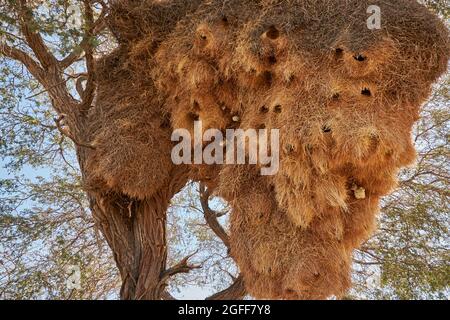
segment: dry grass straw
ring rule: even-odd
[[[258,298],[324,298],[343,295],[349,287],[351,253],[373,233],[380,198],[395,187],[398,170],[414,161],[415,154],[410,131],[418,116],[420,107],[429,94],[432,83],[446,70],[449,53],[448,31],[440,21],[424,7],[411,0],[377,0],[382,12],[382,30],[369,30],[366,25],[369,0],[322,0],[252,1],[248,0],[174,1],[135,1],[115,0],[112,7],[110,25],[119,42],[119,49],[98,62],[99,87],[96,107],[91,114],[93,137],[97,149],[91,153],[92,182],[139,198],[149,197],[166,183],[172,166],[170,132],[178,127],[192,130],[194,121],[203,120],[203,129],[253,128],[281,129],[281,169],[274,177],[261,177],[257,167],[236,166],[192,167],[192,179],[206,182],[232,204],[231,229],[232,253],[244,276],[249,293]]]

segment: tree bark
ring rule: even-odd
[[[166,212],[171,199],[185,184],[184,173],[177,170],[171,183],[150,198],[143,200],[132,199],[127,196],[115,193],[91,196],[91,208],[98,227],[105,237],[112,251],[122,279],[122,286],[120,292],[120,298],[124,300],[158,300],[162,298],[166,285],[163,274],[166,270],[167,251],[166,230]]]
[[[121,299],[129,300],[150,299],[159,299],[160,295],[158,291],[159,277],[164,270],[167,253],[166,242],[166,209],[162,203],[167,203],[166,199],[151,199],[138,201],[130,199],[124,195],[117,195],[96,197],[93,207],[93,214],[99,227],[111,248],[122,279],[122,285],[120,293]]]
[[[242,276],[239,276],[230,286],[222,291],[215,294],[207,298],[206,300],[240,300],[244,299],[247,294],[245,287],[245,284]]]

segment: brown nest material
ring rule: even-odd
[[[119,42],[119,48],[97,63],[99,83],[96,107],[91,112],[93,139],[96,147],[91,153],[92,183],[139,198],[150,197],[167,182],[172,167],[170,133],[177,128],[193,129],[194,121],[202,120],[204,128],[280,129],[280,170],[275,176],[262,177],[257,166],[194,166],[191,171],[191,179],[205,182],[232,204],[231,225],[232,253],[244,277],[248,291],[256,298],[324,298],[343,295],[350,286],[351,254],[374,232],[380,199],[395,188],[398,170],[414,161],[415,153],[411,137],[412,127],[418,118],[420,107],[430,94],[432,84],[446,71],[449,54],[448,31],[441,21],[423,6],[412,0],[379,0],[383,28],[371,31],[367,26],[367,8],[374,3],[367,0],[289,0],[133,1],[117,0],[112,2],[109,25]]]

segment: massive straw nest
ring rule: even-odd
[[[412,0],[380,0],[382,29],[370,30],[367,26],[367,9],[373,2],[364,0],[325,0],[253,1],[247,0],[175,1],[133,1],[117,0],[112,3],[110,26],[119,43],[119,49],[97,63],[99,83],[96,109],[91,112],[93,139],[96,149],[92,151],[89,163],[92,175],[87,179],[102,192],[113,190],[138,198],[150,197],[167,183],[172,168],[170,135],[173,129],[182,128],[193,130],[194,121],[202,119],[204,131],[210,128],[280,129],[280,170],[275,176],[261,176],[258,166],[192,166],[191,178],[206,183],[232,204],[231,225],[232,254],[241,269],[249,292],[256,298],[324,298],[343,295],[350,286],[350,268],[352,251],[368,238],[375,228],[380,197],[387,194],[395,187],[398,170],[414,161],[415,153],[411,137],[412,126],[418,118],[420,107],[429,94],[432,83],[446,70],[449,53],[448,32],[444,25],[424,7]]]

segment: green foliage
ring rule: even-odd
[[[425,0],[421,1],[418,1],[423,3],[426,5],[432,10],[436,12],[446,18],[450,18],[450,7],[448,1],[449,0]]]
[[[423,109],[421,119],[417,125],[414,136],[418,152],[417,165],[402,172],[398,190],[392,195],[384,199],[379,232],[368,242],[357,256],[361,263],[357,267],[356,277],[359,284],[359,293],[376,299],[447,299],[450,287],[449,224],[448,220],[450,188],[449,147],[450,112],[447,107],[450,76],[446,76],[435,89],[435,93]],[[375,269],[378,276],[375,286],[367,286],[363,282]]]
[[[93,219],[88,208],[88,202],[82,188],[75,155],[72,143],[61,135],[57,129],[54,120],[56,115],[45,91],[30,75],[23,66],[8,60],[4,57],[0,57],[0,244],[0,299],[94,299],[117,298],[120,281],[108,246],[95,227]],[[45,25],[51,25],[51,19],[61,18],[55,14],[44,19],[41,27],[44,34],[55,39],[58,47],[54,46],[58,54],[63,54],[71,50],[77,39],[68,33],[64,34],[64,28],[49,28]],[[68,276],[67,267],[72,265],[80,267],[82,290],[69,290],[66,284]],[[9,19],[2,10],[0,17],[1,26],[8,22],[7,32],[15,32],[14,19]],[[22,41],[10,35],[7,42],[11,42],[27,50]],[[2,3],[0,8],[4,9],[6,5]],[[7,5],[13,5],[11,0]]]

